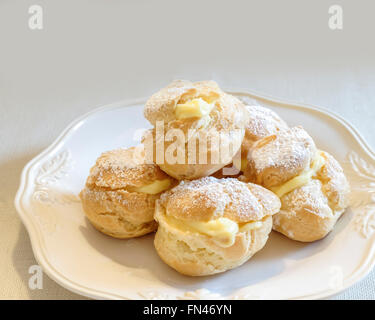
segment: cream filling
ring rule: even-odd
[[[239,161],[234,161],[233,164],[239,171],[244,172],[246,169],[248,162],[246,158],[241,157],[240,163],[237,162]]]
[[[320,151],[313,161],[309,169],[303,171],[301,174],[278,186],[270,188],[279,198],[292,191],[297,188],[301,187],[309,183],[311,180],[323,166],[325,164],[325,160]]]
[[[245,171],[248,164],[248,162],[246,158],[241,158],[241,171],[243,172]]]
[[[167,178],[167,179],[160,180],[156,180],[153,182],[147,185],[139,187],[133,187],[129,188],[130,191],[135,192],[150,194],[157,194],[169,189],[169,188],[171,184],[171,180]]]
[[[208,102],[206,101],[202,98],[194,98],[183,103],[179,103],[176,105],[175,112],[176,117],[178,120],[190,118],[202,118],[209,115],[215,105],[215,102]]]
[[[197,221],[191,221],[181,220],[171,216],[164,215],[167,223],[172,226],[182,231],[187,232],[191,232],[203,234],[212,238],[214,242],[218,245],[222,247],[228,247],[232,246],[235,242],[236,235],[239,233],[246,232],[260,228],[262,225],[262,221],[251,222],[239,224],[227,218],[223,218],[223,217],[205,222]]]

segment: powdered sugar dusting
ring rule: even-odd
[[[254,168],[259,173],[265,169],[279,167],[285,170],[290,170],[309,164],[312,159],[315,155],[316,149],[315,145],[312,139],[302,127],[294,127],[287,130],[281,131],[276,135],[265,138],[255,143],[253,148],[250,153],[251,160],[254,164]]]
[[[175,112],[175,107],[178,102],[195,97],[208,97],[215,98],[215,106],[210,113],[210,120],[205,127],[206,130],[213,129],[221,133],[226,133],[231,130],[243,130],[246,117],[243,104],[240,100],[233,96],[222,92],[215,81],[202,81],[193,83],[189,81],[181,80],[177,80],[153,95],[146,103],[144,110],[144,116],[155,126],[160,121],[166,125],[166,130],[176,128],[183,130],[186,135],[189,128],[194,130],[194,126],[199,126],[199,121],[195,122],[195,119],[188,118],[186,119],[176,119]]]
[[[281,198],[282,206],[282,210],[287,211],[293,215],[302,210],[309,211],[313,214],[323,217],[328,217],[332,216],[332,211],[329,205],[328,200],[325,196],[322,191],[322,184],[318,179],[313,179],[307,184],[303,186],[292,191]]]
[[[265,137],[278,132],[278,131],[288,129],[288,125],[274,112],[270,109],[259,106],[252,106],[246,105],[246,110],[248,114],[248,120],[245,127],[247,135],[254,140],[258,140]]]
[[[178,212],[185,217],[189,218],[189,212],[194,208],[211,209],[213,210],[211,218],[226,217],[239,222],[253,221],[260,220],[266,213],[262,205],[251,191],[248,185],[233,178],[219,179],[212,177],[205,177],[200,179],[191,181],[181,181],[179,185],[161,196],[161,200],[164,205],[171,202],[176,204],[184,200],[184,205],[178,208],[182,211]],[[188,201],[185,200],[188,196]]]
[[[151,96],[151,97],[146,103],[144,110],[144,115],[146,119],[150,121],[154,126],[156,123],[156,121],[163,121],[166,123],[175,119],[174,113],[174,109],[176,104],[182,95],[189,92],[193,92],[196,90],[194,87],[192,82],[183,80],[176,80],[166,87]]]
[[[166,178],[167,176],[160,168],[153,164],[146,164],[143,145],[126,149],[120,149],[109,151],[104,153],[97,159],[96,163],[91,170],[87,182],[89,184],[94,184],[100,187],[105,187],[115,189],[130,186],[138,186],[146,184],[159,179]]]
[[[326,152],[322,152],[322,156],[325,157],[325,164],[322,168],[318,174],[317,178],[323,182],[322,190],[328,199],[330,207],[334,211],[341,211],[345,209],[349,204],[349,198],[350,188],[349,183],[346,177],[342,168],[335,158]]]

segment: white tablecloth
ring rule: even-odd
[[[24,165],[52,142],[73,119],[97,106],[127,98],[146,97],[175,78],[216,80],[224,88],[244,88],[290,100],[323,106],[343,116],[355,125],[374,149],[375,147],[375,78],[374,43],[363,36],[374,30],[374,5],[369,1],[344,3],[344,30],[334,32],[328,28],[328,6],[326,1],[275,1],[272,5],[263,1],[204,1],[184,3],[176,1],[89,1],[38,1],[44,12],[43,29],[37,31],[28,29],[28,9],[35,1],[5,1],[0,1],[0,217],[0,299],[78,299],[83,298],[64,289],[44,275],[43,290],[29,290],[29,266],[36,264],[27,233],[13,207],[13,199],[19,183],[19,176]],[[375,271],[362,281],[334,298],[339,299],[375,299]]]

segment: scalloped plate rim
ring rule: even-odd
[[[140,98],[136,99],[123,100],[105,105],[94,109],[73,120],[51,144],[26,164],[21,173],[20,184],[14,200],[14,204],[20,218],[29,234],[31,244],[33,253],[38,263],[46,274],[52,279],[63,287],[77,294],[96,299],[132,299],[127,297],[86,287],[74,282],[67,278],[53,267],[49,262],[45,254],[41,241],[42,232],[40,231],[31,217],[24,208],[22,202],[24,193],[29,182],[28,179],[30,170],[42,159],[52,152],[56,151],[68,136],[85,121],[96,114],[101,112],[130,106],[136,104],[145,102],[148,98]],[[336,121],[342,125],[348,130],[365,153],[375,162],[375,153],[371,148],[365,139],[353,125],[339,115],[322,107],[303,103],[294,102],[259,93],[252,90],[242,89],[225,90],[233,94],[246,95],[258,99],[279,104],[291,108],[308,109],[322,114]],[[372,269],[375,265],[375,234],[372,238],[368,239],[370,246],[368,253],[361,266],[354,271],[351,275],[343,280],[343,284],[340,288],[323,291],[303,296],[289,297],[289,299],[319,299],[329,297],[345,290],[364,278]]]

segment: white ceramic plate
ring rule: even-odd
[[[244,101],[254,99],[260,104],[274,110],[291,125],[303,125],[315,140],[318,147],[331,153],[340,161],[346,171],[353,190],[351,206],[338,222],[336,228],[323,240],[307,244],[292,241],[273,231],[264,249],[241,267],[219,275],[197,278],[182,276],[166,265],[158,257],[153,246],[153,235],[129,240],[117,240],[106,236],[93,229],[85,218],[77,195],[83,186],[88,173],[96,158],[104,151],[120,147],[128,147],[138,143],[133,138],[138,129],[150,127],[142,115],[144,100],[117,103],[97,109],[73,122],[52,145],[29,163],[23,170],[20,187],[16,196],[15,205],[29,233],[35,257],[46,273],[64,287],[77,293],[94,298],[127,299],[300,299],[323,298],[341,291],[358,281],[370,271],[375,262],[375,156],[358,132],[344,119],[320,108],[290,103],[246,93],[235,93]]]

